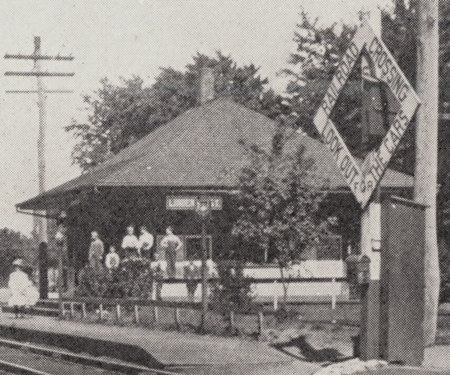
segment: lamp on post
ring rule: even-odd
[[[206,232],[206,226],[207,222],[210,217],[211,213],[211,200],[199,198],[196,203],[196,212],[201,222],[202,251],[202,311],[201,326],[201,330],[204,330],[205,321],[208,308],[207,280],[207,255]]]
[[[58,246],[58,271],[57,288],[60,314],[60,318],[62,318],[62,307],[63,307],[62,303],[63,281],[63,263],[65,248],[65,235],[66,229],[65,227],[66,215],[65,211],[61,211],[61,212],[57,219],[58,230],[55,236],[56,245]]]

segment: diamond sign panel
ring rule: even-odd
[[[358,29],[350,45],[342,59],[314,119],[314,123],[321,136],[323,141],[332,154],[337,165],[350,188],[357,200],[364,209],[381,180],[388,164],[406,130],[420,103],[418,96],[400,69],[384,43],[376,35],[365,20],[363,25]],[[355,63],[362,52],[368,58],[376,77],[386,83],[400,104],[400,109],[378,149],[369,153],[361,166],[355,160],[346,146],[335,125],[329,117],[345,84],[349,77]]]

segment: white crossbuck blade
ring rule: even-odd
[[[397,148],[408,127],[411,120],[420,104],[420,100],[382,40],[374,32],[366,20],[357,31],[339,65],[314,119],[314,123],[328,149],[332,152],[334,160],[354,195],[362,208],[366,206],[384,174],[390,160]],[[333,122],[329,117],[345,84],[348,79],[356,61],[362,53],[368,59],[376,78],[386,83],[400,104],[400,109],[377,150],[370,152],[365,159],[361,166],[356,163]]]

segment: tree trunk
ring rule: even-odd
[[[439,51],[438,30],[438,0],[419,0],[418,5],[418,27],[419,33],[417,43],[417,87],[418,95],[422,102],[417,114],[416,139],[416,158],[414,192],[414,200],[427,206],[425,213],[425,302],[424,331],[424,341],[427,346],[434,344],[436,334],[440,280],[436,222],[437,167],[438,108],[438,55]]]
[[[281,280],[283,288],[283,300],[282,307],[285,311],[286,310],[287,302],[287,295],[288,287],[284,274],[284,268],[280,266],[280,270]]]

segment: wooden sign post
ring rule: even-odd
[[[166,201],[166,208],[169,210],[194,210],[200,219],[201,223],[202,251],[202,314],[200,330],[204,332],[207,311],[208,309],[208,302],[207,281],[208,277],[207,272],[207,264],[206,225],[213,210],[222,210],[223,202],[222,197],[218,196],[167,196]]]
[[[411,120],[420,104],[420,100],[380,37],[373,30],[365,19],[357,31],[338,67],[314,119],[314,123],[321,136],[323,142],[332,154],[338,168],[363,210],[361,222],[362,233],[361,238],[361,247],[363,254],[370,258],[370,282],[364,289],[361,298],[361,311],[362,319],[361,326],[360,349],[362,359],[379,358],[379,322],[380,236],[380,203],[370,204],[375,195],[379,195],[378,187],[390,161],[407,129]],[[386,84],[399,104],[400,108],[377,149],[371,150],[361,165],[356,162],[338,131],[330,116],[339,96],[351,73],[357,60],[361,55],[365,58],[372,77]]]

